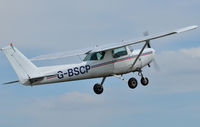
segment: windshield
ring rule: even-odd
[[[101,51],[103,52],[92,53],[88,54],[84,59],[83,61],[87,61],[96,60],[102,60],[104,58],[105,52]]]

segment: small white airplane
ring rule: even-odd
[[[155,50],[151,48],[150,41],[156,39],[167,36],[195,29],[199,26],[191,26],[185,27],[180,29],[165,33],[153,36],[146,36],[139,40],[125,42],[125,41],[108,46],[102,46],[93,48],[86,51],[81,51],[77,53],[68,54],[59,56],[42,56],[36,57],[32,59],[29,59],[22,54],[18,49],[14,47],[12,43],[8,46],[1,49],[3,51],[17,75],[19,80],[5,83],[3,84],[9,84],[19,82],[24,85],[28,86],[32,86],[36,85],[54,83],[78,80],[96,78],[102,77],[102,82],[94,85],[93,89],[96,94],[101,94],[103,91],[103,84],[106,78],[110,76],[114,76],[120,79],[128,82],[128,86],[133,89],[137,87],[138,83],[134,77],[130,78],[128,81],[123,78],[122,79],[122,75],[127,73],[134,72],[138,72],[138,75],[141,76],[141,84],[145,86],[148,85],[149,81],[148,78],[143,76],[142,72],[142,68],[146,66],[150,67],[150,63],[154,60]],[[84,53],[86,56],[81,63],[75,64],[70,64],[54,66],[37,67],[30,61],[37,60],[41,60],[54,59],[66,57],[71,56],[79,55]],[[144,43],[143,49],[135,50],[131,50],[129,45],[134,45],[140,43]]]

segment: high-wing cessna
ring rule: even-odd
[[[85,51],[81,51],[77,53],[53,56],[42,56],[36,57],[32,59],[29,59],[22,54],[16,47],[14,47],[12,43],[8,46],[1,49],[3,51],[17,75],[19,80],[5,83],[5,84],[9,84],[18,82],[24,85],[28,86],[32,86],[36,85],[53,83],[70,81],[77,80],[96,78],[102,77],[102,82],[94,85],[93,89],[96,94],[101,94],[103,91],[103,84],[106,78],[106,77],[113,76],[126,81],[121,75],[132,72],[138,72],[139,76],[141,76],[141,84],[145,86],[149,84],[149,79],[142,74],[142,68],[146,66],[150,66],[150,63],[154,60],[155,50],[151,48],[150,41],[156,39],[167,36],[195,29],[198,26],[189,26],[176,30],[161,34],[150,36],[146,36],[140,39],[132,41],[124,41],[119,43],[115,43],[108,46],[99,46]],[[60,58],[67,57],[73,55],[79,55],[84,53],[86,56],[81,63],[75,64],[70,64],[54,66],[37,67],[30,61],[37,60],[43,60]],[[137,87],[138,83],[136,79],[133,77],[127,81],[129,87],[133,89]],[[142,49],[135,50],[131,50],[130,45],[134,45],[140,43],[144,43]]]

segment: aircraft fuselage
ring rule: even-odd
[[[135,50],[131,51],[127,46],[127,55],[121,57],[115,58],[112,57],[112,51],[110,50],[106,51],[105,54],[104,59],[100,60],[84,61],[80,63],[76,64],[70,64],[55,66],[42,67],[38,68],[44,73],[42,74],[47,76],[42,80],[33,83],[27,82],[24,83],[24,85],[36,85],[52,83],[63,82],[77,80],[89,79],[91,78],[106,77],[115,75],[120,74],[125,74],[131,72],[137,71],[147,65],[151,63],[154,58],[155,50],[151,48],[145,49],[141,56],[139,58],[134,66],[132,67],[133,63],[138,55],[139,55],[140,50]]]

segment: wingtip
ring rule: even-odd
[[[179,33],[184,32],[191,30],[193,30],[199,27],[196,25],[192,25],[194,26],[190,26],[179,29],[175,32]]]
[[[190,29],[194,29],[198,28],[198,25],[189,26],[192,28]]]

